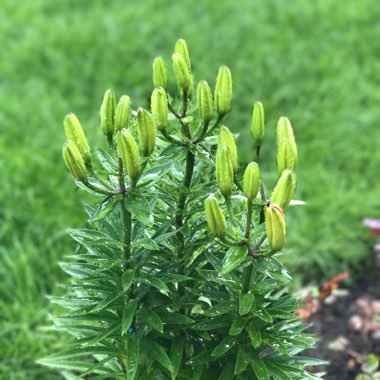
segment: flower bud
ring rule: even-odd
[[[63,158],[66,166],[75,180],[83,182],[87,182],[87,173],[85,163],[79,150],[76,144],[73,141],[69,140],[63,145]]]
[[[218,113],[221,116],[223,116],[229,112],[231,108],[232,90],[232,80],[231,73],[228,67],[224,66],[221,66],[218,73],[215,89],[215,97],[214,97]]]
[[[120,99],[116,108],[115,117],[115,129],[116,131],[120,131],[120,130],[128,127],[128,125],[130,117],[131,109],[130,111],[131,106],[131,102],[130,98],[126,95],[123,95]]]
[[[168,109],[167,98],[166,93],[164,89],[160,87],[154,89],[151,98],[151,109],[154,121],[157,127],[160,131],[164,130],[168,124]]]
[[[153,119],[149,112],[142,108],[137,109],[138,132],[139,140],[142,150],[143,156],[148,156],[154,152],[156,141],[156,127]]]
[[[212,234],[219,238],[221,238],[226,234],[227,226],[225,218],[223,213],[219,205],[217,200],[213,194],[212,194],[206,199],[205,203],[206,221],[207,219],[208,227]]]
[[[230,153],[230,157],[233,169],[235,171],[237,170],[238,164],[237,150],[233,134],[230,131],[227,127],[223,126],[221,126],[219,134],[218,143],[218,147],[226,147],[228,148]]]
[[[296,177],[295,173],[291,170],[285,169],[282,173],[271,195],[270,202],[278,205],[285,211],[289,204],[294,194],[296,186]]]
[[[77,147],[85,163],[89,164],[91,159],[90,154],[90,148],[87,141],[80,123],[76,115],[71,113],[66,116],[64,120],[64,124],[65,132],[67,139],[72,141]]]
[[[293,170],[295,167],[297,159],[297,148],[296,143],[294,137],[293,130],[289,121],[286,117],[281,117],[278,122],[277,127],[277,142],[278,146],[277,157],[278,168],[279,176],[285,169],[289,169]]]
[[[216,172],[216,179],[220,190],[224,197],[228,197],[231,195],[233,186],[233,168],[230,155],[230,150],[226,147],[220,147],[217,149],[215,166]]]
[[[182,55],[178,54],[179,53],[174,53],[172,57],[173,68],[177,83],[181,94],[185,94],[183,93],[189,94],[190,87],[192,86],[192,81],[191,74],[185,60]]]
[[[254,138],[257,145],[261,145],[262,142],[264,137],[264,110],[263,105],[261,102],[257,102],[254,104],[253,111],[251,128],[251,132]]]
[[[101,127],[104,133],[111,142],[112,136],[114,132],[114,124],[116,104],[116,99],[115,94],[113,90],[107,90],[104,95],[103,100],[101,107],[100,112]]]
[[[257,195],[259,190],[260,182],[260,170],[258,165],[256,162],[252,162],[250,163],[249,163],[244,173],[243,180],[243,190],[244,194],[248,199],[248,200],[252,202]]]
[[[132,135],[129,131],[124,129],[118,133],[117,138],[117,146],[119,154],[126,169],[127,173],[132,180],[136,181],[141,174],[142,170],[140,160],[141,162],[140,156],[137,145]]]
[[[159,87],[166,88],[167,77],[165,64],[162,58],[160,57],[156,57],[153,62],[153,83],[154,87]]]
[[[286,224],[284,215],[280,207],[276,205],[272,204],[268,207],[264,207],[266,233],[272,252],[280,251],[283,247],[285,242],[286,232]]]
[[[206,81],[202,81],[198,83],[197,92],[197,103],[201,118],[204,123],[207,124],[212,120],[213,116],[213,104],[211,92],[210,88],[207,82]]]
[[[176,42],[175,49],[175,53],[176,53],[182,56],[184,59],[188,68],[189,72],[191,72],[191,63],[189,54],[187,46],[186,41],[182,39],[180,39]]]

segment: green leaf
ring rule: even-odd
[[[138,311],[138,316],[155,329],[161,333],[163,333],[163,325],[162,321],[158,315],[152,310],[146,309]]]
[[[104,309],[117,299],[123,294],[119,292],[117,293],[112,293],[110,294],[105,298],[96,306],[90,311],[95,312],[100,311]]]
[[[271,376],[276,380],[292,380],[290,376],[283,370],[276,365],[277,364],[272,363],[268,360],[265,364]]]
[[[121,247],[122,243],[113,239],[108,235],[100,231],[93,230],[87,229],[70,229],[68,232],[73,239],[79,243],[88,246],[100,246]]]
[[[362,365],[362,370],[367,373],[371,374],[375,372],[378,368],[379,366],[379,360],[376,355],[372,354],[369,354],[367,358],[367,362]]]
[[[221,374],[218,378],[218,380],[230,380],[234,378],[234,364],[231,362],[230,362],[225,365],[223,370]]]
[[[204,312],[204,315],[210,317],[222,315],[227,313],[235,309],[236,307],[236,302],[232,301],[224,301],[208,309]]]
[[[139,362],[140,344],[139,335],[136,333],[134,333],[129,335],[126,342],[127,362],[126,361],[127,367],[127,380],[134,380],[136,376],[138,368]]]
[[[156,360],[171,373],[173,372],[173,366],[169,357],[163,348],[155,342],[149,339],[145,339],[144,341],[144,345],[146,352]]]
[[[211,356],[213,349],[212,349],[205,351],[191,358],[186,364],[193,366],[193,367],[201,365],[209,362],[212,360],[212,356]]]
[[[165,321],[165,323],[170,324],[178,324],[180,325],[185,324],[185,325],[194,323],[194,320],[184,315],[180,314],[179,314],[165,310],[160,310],[162,311],[157,311],[157,313],[161,319]]]
[[[233,336],[226,336],[214,349],[211,355],[216,358],[221,356],[235,346],[237,342],[237,338]]]
[[[195,329],[204,330],[208,330],[217,329],[228,326],[231,324],[231,318],[227,318],[223,316],[222,317],[218,317],[207,319],[194,325],[193,328]]]
[[[143,224],[146,225],[151,225],[152,223],[151,214],[152,216],[152,211],[149,203],[146,198],[139,194],[134,193],[128,197],[125,206],[126,208],[133,216],[135,218]]]
[[[95,155],[96,155],[99,161],[105,170],[111,172],[116,171],[116,164],[113,158],[106,152],[101,149],[96,149],[95,151]]]
[[[244,294],[240,295],[239,300],[239,313],[241,316],[246,314],[250,311],[253,304],[254,299],[254,295],[250,293],[246,293],[248,294]]]
[[[141,282],[145,283],[154,287],[164,292],[169,292],[169,290],[165,282],[158,278],[153,275],[152,275],[148,277],[141,278]]]
[[[246,319],[240,318],[236,318],[234,319],[229,331],[229,335],[235,336],[239,335],[244,328],[247,321]]]
[[[113,196],[109,197],[106,197],[105,199],[99,206],[92,215],[89,220],[89,222],[95,222],[100,220],[104,218],[110,214],[113,210],[116,205],[120,200],[121,199],[117,196]]]
[[[183,355],[184,345],[184,336],[178,336],[173,339],[173,342],[171,348],[170,357],[173,367],[173,371],[171,374],[172,380],[176,380],[181,363]]]
[[[134,272],[135,274],[134,270],[130,269],[126,269],[128,270],[125,270],[122,276],[122,284],[123,290],[124,292],[128,291],[133,282]]]
[[[259,309],[254,313],[255,315],[256,316],[265,322],[270,323],[274,322],[273,321],[272,315],[268,313],[265,309]]]
[[[124,335],[128,330],[131,326],[131,325],[137,305],[135,300],[129,300],[126,304],[124,308],[122,320],[122,330],[121,334]]]
[[[224,275],[228,273],[237,267],[244,261],[247,256],[247,248],[243,247],[231,247],[227,252],[224,258],[221,269],[220,274]]]
[[[148,250],[154,250],[152,251],[159,250],[160,248],[160,246],[153,240],[147,237],[143,237],[143,238],[136,240],[138,241],[133,242],[133,246],[137,248],[137,249],[142,248],[144,248]]]
[[[260,329],[254,321],[251,321],[249,325],[246,330],[247,330],[250,337],[251,343],[254,348],[259,348],[262,342],[262,337]]]
[[[269,380],[269,377],[268,372],[266,366],[264,362],[258,355],[254,355],[250,360],[250,364],[258,380]]]
[[[235,375],[239,374],[245,371],[245,370],[249,363],[249,358],[250,358],[249,354],[245,351],[243,347],[239,346],[236,358],[234,372]]]

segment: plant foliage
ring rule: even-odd
[[[190,59],[185,41],[178,40],[173,57],[173,67],[180,97],[172,97],[166,90],[166,68],[163,59],[155,59],[153,67],[153,90],[151,113],[141,108],[132,109],[129,98],[122,96],[118,105],[112,90],[106,92],[100,111],[101,125],[109,146],[108,152],[97,148],[89,154],[79,121],[71,114],[64,120],[68,141],[64,147],[64,159],[79,188],[96,197],[95,207],[85,206],[91,228],[70,231],[70,235],[78,244],[78,250],[60,267],[74,279],[65,297],[52,297],[52,301],[68,309],[65,315],[54,318],[55,328],[70,333],[75,338],[71,347],[41,360],[42,364],[59,369],[69,379],[255,379],[315,379],[304,367],[319,362],[300,356],[300,352],[314,344],[314,338],[303,331],[307,325],[300,323],[293,312],[297,309],[297,300],[285,290],[291,277],[275,256],[284,244],[286,231],[284,211],[290,202],[295,186],[296,147],[291,126],[286,118],[280,118],[277,132],[279,180],[273,192],[274,203],[268,197],[259,173],[260,146],[264,131],[264,113],[261,102],[254,105],[252,133],[255,138],[255,164],[249,164],[243,176],[239,171],[234,136],[221,123],[231,109],[232,79],[229,69],[223,65],[219,71],[214,98],[206,81],[200,82],[195,95]]]

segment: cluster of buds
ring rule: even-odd
[[[286,230],[285,211],[289,205],[294,194],[296,186],[296,176],[293,170],[296,164],[297,150],[292,128],[287,118],[281,117],[278,122],[277,131],[278,149],[277,158],[279,178],[269,200],[266,199],[258,162],[251,162],[246,166],[241,186],[237,181],[238,157],[234,136],[227,127],[221,126],[219,136],[215,164],[216,179],[220,192],[225,199],[227,208],[229,208],[229,200],[234,190],[235,185],[246,196],[248,207],[248,213],[252,213],[253,204],[263,209],[265,220],[266,237],[272,253],[280,251],[285,244]],[[207,199],[205,204],[206,212],[206,217],[210,231],[217,237],[222,240],[227,233],[226,221],[222,211],[213,195]],[[253,108],[251,130],[256,146],[257,159],[264,136],[264,109],[261,102],[256,102]],[[224,87],[219,83],[218,97],[215,96],[218,112],[224,112],[229,106],[221,105],[222,93],[226,94],[231,79],[222,67],[220,77],[228,78],[227,83]],[[247,223],[251,223],[251,215],[247,215]],[[225,95],[225,99],[232,97]],[[248,225],[246,231],[252,227]],[[248,231],[245,236],[250,236]]]

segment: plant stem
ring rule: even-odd
[[[242,276],[242,292],[243,294],[248,292],[250,288],[250,284],[252,275],[253,267],[253,262],[251,261],[249,265],[246,267],[244,269]]]
[[[248,200],[248,204],[247,217],[246,224],[245,237],[248,241],[249,240],[251,227],[252,220],[253,206],[253,202],[252,200]]]
[[[232,208],[231,199],[229,197],[225,197],[225,200],[229,216],[233,225],[234,226],[236,227],[235,217],[234,216]]]
[[[208,129],[209,123],[208,121],[207,123],[203,123],[203,126],[201,132],[198,137],[194,140],[193,141],[194,144],[196,144],[201,141],[203,140],[203,139],[206,135]]]
[[[187,142],[177,139],[168,134],[166,130],[162,130],[161,132],[164,137],[170,142],[176,145],[183,146],[187,146]]]
[[[92,184],[88,181],[82,183],[88,188],[98,193],[106,195],[116,195],[117,193],[118,192],[113,192],[106,190],[104,190]]]
[[[130,254],[131,254],[130,250],[131,238],[132,220],[131,213],[126,209],[125,205],[125,201],[127,196],[127,192],[124,179],[123,172],[124,169],[122,160],[119,157],[119,169],[118,176],[120,191],[122,198],[120,202],[122,215],[123,227],[124,236],[123,239],[123,263],[124,269],[126,269],[130,260]]]

